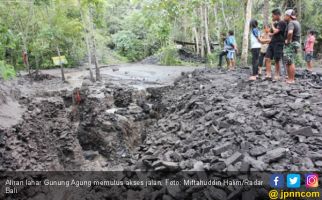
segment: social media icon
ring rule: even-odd
[[[273,188],[283,188],[284,186],[284,175],[282,174],[273,174],[272,176],[271,174],[270,181],[270,186]]]
[[[309,188],[317,188],[319,185],[318,180],[319,182],[318,178],[319,179],[317,174],[309,174],[307,175],[306,176],[306,187]]]
[[[299,174],[288,174],[287,177],[287,187],[290,188],[300,188],[301,184],[301,175]]]

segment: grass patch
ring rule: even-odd
[[[182,65],[182,62],[180,61],[178,51],[176,47],[172,45],[168,45],[170,46],[163,47],[161,50],[161,58],[160,63],[161,65],[172,66]]]
[[[16,74],[14,67],[5,63],[4,61],[0,61],[0,74],[3,79],[6,80],[13,78],[17,75]]]

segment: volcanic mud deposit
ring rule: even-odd
[[[5,105],[9,100],[18,104],[21,108],[20,115],[12,126],[0,126],[1,140],[1,156],[0,165],[2,170],[31,170],[35,171],[86,170],[110,170],[114,168],[120,170],[122,165],[130,155],[133,149],[139,145],[144,139],[145,128],[156,120],[157,114],[153,107],[158,110],[153,96],[144,90],[137,90],[133,88],[120,88],[110,83],[92,83],[87,80],[84,81],[82,87],[71,90],[63,83],[56,85],[57,89],[48,91],[44,88],[51,88],[54,81],[61,82],[56,77],[49,80],[43,80],[33,83],[31,87],[38,88],[43,84],[43,90],[39,89],[24,92],[20,91],[23,86],[16,84],[14,88],[17,93],[16,97],[3,98],[1,105]],[[31,84],[22,77],[23,84]]]
[[[128,87],[119,87],[111,83],[92,83],[85,79],[81,88],[72,90],[64,89],[49,92],[41,91],[31,95],[18,94],[14,97],[26,110],[22,115],[22,120],[9,128],[4,127],[0,129],[1,136],[0,145],[1,156],[0,165],[3,170],[88,170],[101,171],[114,169],[124,171],[119,181],[150,178],[157,180],[164,179],[188,180],[192,178],[218,180],[226,180],[229,176],[239,180],[247,178],[250,171],[322,171],[322,74],[311,75],[304,71],[299,72],[297,83],[292,86],[282,82],[259,81],[253,82],[246,81],[248,74],[243,70],[229,72],[212,69],[203,69],[188,73],[183,73],[172,86],[139,90]],[[240,186],[195,186],[174,184],[174,186],[165,185],[152,187],[123,185],[122,187],[109,187],[93,186],[78,194],[68,193],[69,196],[77,197],[123,199],[266,199],[265,191],[255,192],[248,187]],[[46,85],[48,80],[42,80],[41,84]]]

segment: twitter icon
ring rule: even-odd
[[[288,174],[287,177],[287,187],[290,188],[300,188],[301,184],[301,175],[299,174]]]

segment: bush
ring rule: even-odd
[[[164,47],[161,50],[161,63],[159,64],[164,65],[172,66],[181,65],[182,63],[179,59],[179,55],[177,50],[175,46],[171,45]]]
[[[295,66],[298,67],[302,68],[305,67],[305,60],[303,58],[302,53],[298,53],[295,58]]]
[[[211,66],[209,67],[217,66],[217,64],[219,60],[219,53],[221,53],[221,51],[219,50],[217,51],[215,51],[208,55],[207,56],[207,63]],[[225,61],[224,59],[226,58],[223,58],[223,62]]]
[[[16,76],[16,73],[13,66],[7,64],[3,61],[0,61],[0,73],[1,77],[5,80],[7,80]]]
[[[113,35],[113,41],[116,47],[116,49],[121,55],[125,57],[131,61],[137,61],[143,59],[145,56],[144,46],[142,41],[138,39],[136,35],[129,31],[121,31]]]

